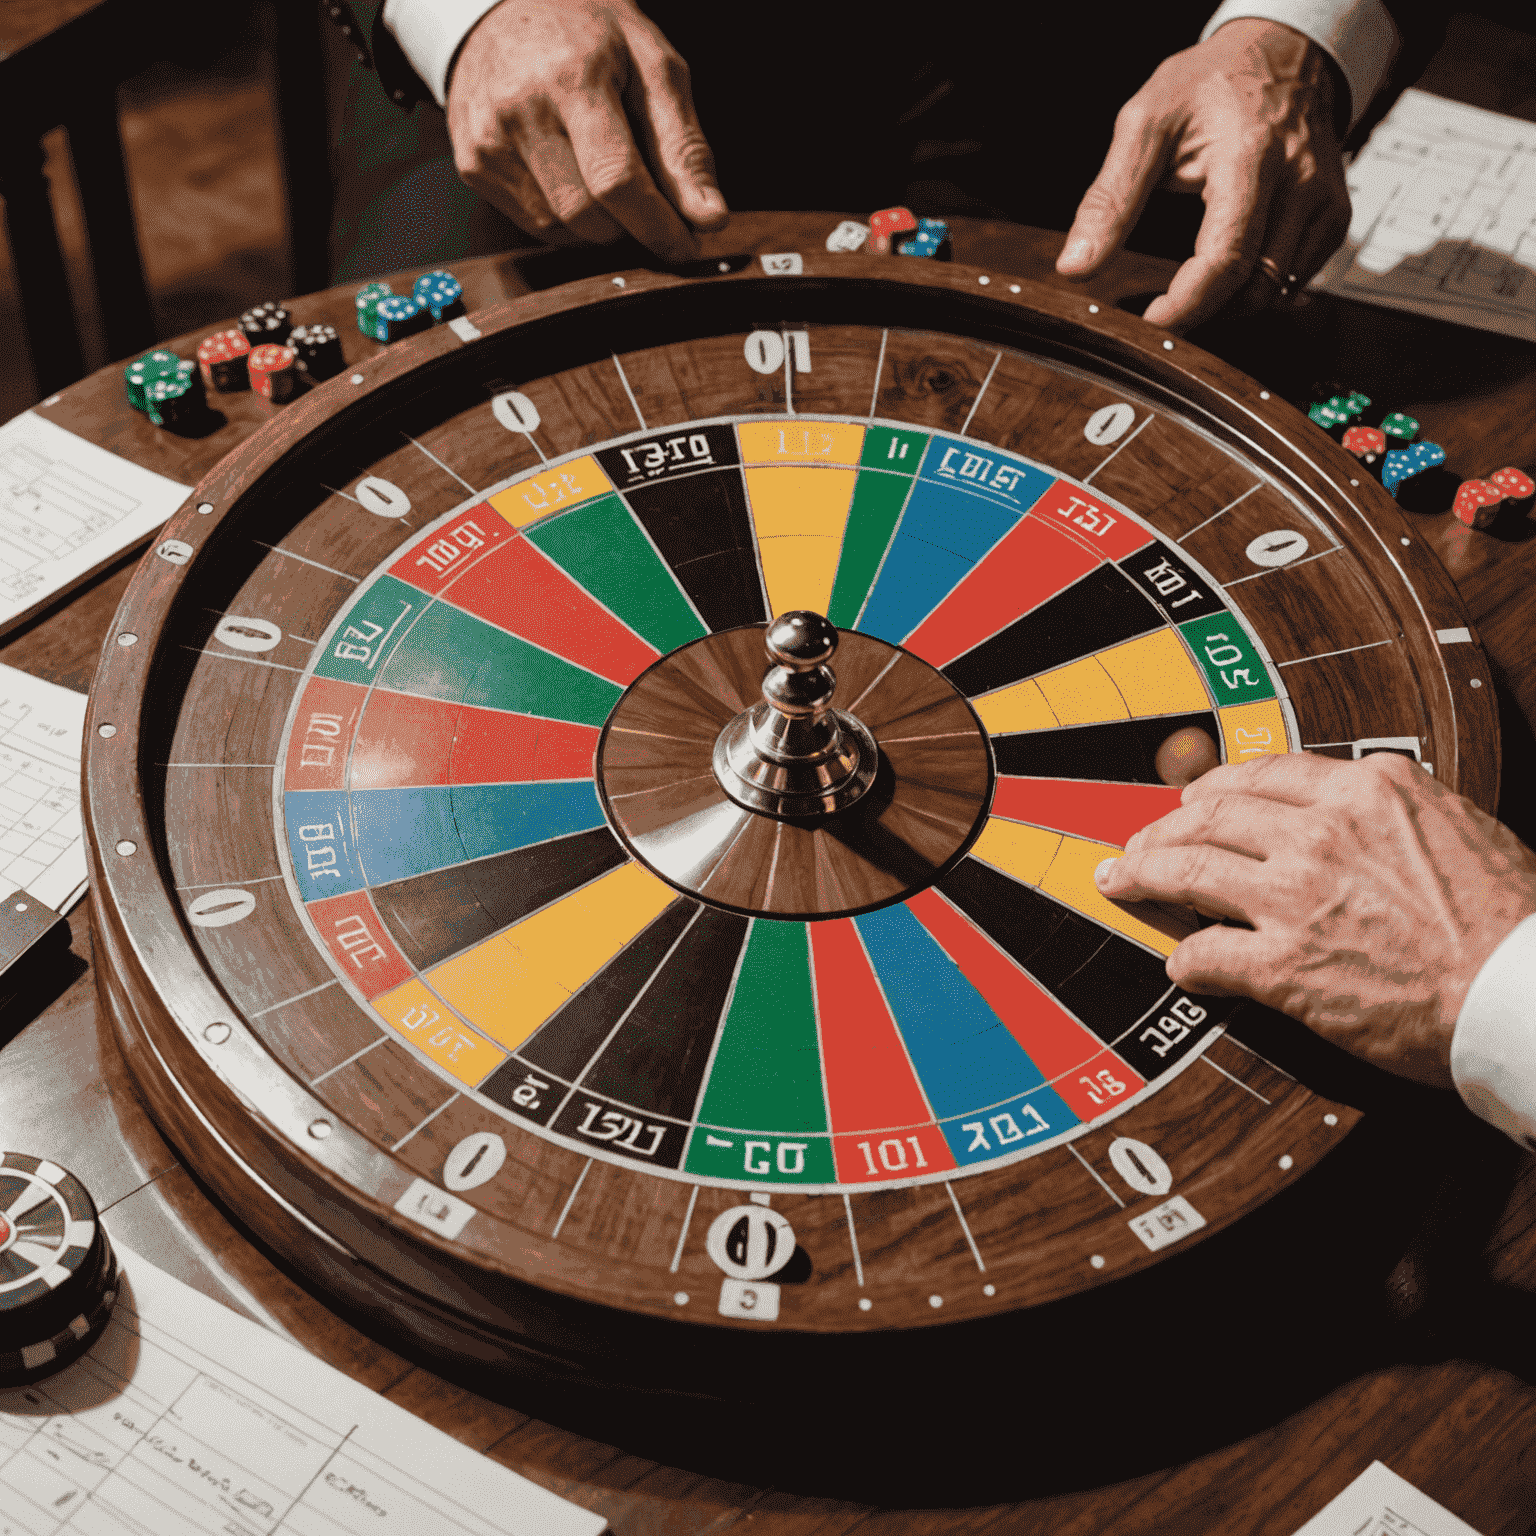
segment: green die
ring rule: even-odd
[[[135,410],[144,411],[148,409],[148,387],[154,380],[176,376],[183,362],[175,353],[162,349],[156,349],[135,359],[125,367],[124,376],[128,402]]]
[[[377,308],[380,300],[393,295],[390,286],[381,282],[371,282],[360,288],[355,296],[358,330],[371,339],[377,339]]]
[[[1410,444],[1416,439],[1420,430],[1419,421],[1401,412],[1394,412],[1386,417],[1381,424],[1381,431],[1389,438],[1401,445]]]

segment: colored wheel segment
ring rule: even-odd
[[[1105,902],[1091,868],[1179,799],[1156,774],[1156,749],[1176,729],[1203,729],[1226,759],[1293,749],[1277,673],[1209,576],[1115,501],[1012,453],[896,424],[800,417],[705,422],[543,466],[440,518],[363,584],[330,625],[289,717],[282,794],[289,880],[322,953],[386,1031],[482,1102],[592,1156],[724,1184],[862,1188],[932,1179],[1033,1154],[1122,1109],[1214,1037],[1226,1004],[1179,995],[1161,966],[1184,929],[1164,914]],[[791,608],[822,612],[845,631],[834,704],[859,716],[880,745],[882,772],[864,805],[818,825],[758,815],[727,802],[709,768],[716,737],[759,696],[766,619]]]

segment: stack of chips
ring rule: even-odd
[[[240,330],[231,329],[208,336],[199,346],[197,356],[204,383],[209,389],[222,393],[238,392],[249,387],[247,363],[251,344]]]
[[[432,321],[430,313],[413,298],[395,295],[378,298],[376,306],[374,336],[379,341],[389,343],[430,328]]]
[[[899,255],[925,257],[942,260],[948,259],[950,252],[948,224],[943,221],[929,218],[919,218],[915,234],[896,247]]]
[[[1409,447],[1390,450],[1385,457],[1382,470],[1382,485],[1396,499],[1402,486],[1411,479],[1444,464],[1446,456],[1444,449],[1435,443],[1425,441]],[[1416,421],[1413,425],[1416,433],[1417,427]]]
[[[263,344],[283,345],[287,341],[292,328],[292,319],[289,311],[276,301],[268,301],[243,312],[239,319],[239,327],[253,348]]]
[[[893,236],[918,229],[918,221],[909,209],[899,206],[877,211],[870,216],[869,226],[870,230],[869,249],[872,254],[887,254],[891,252]]]
[[[371,282],[358,289],[355,296],[358,330],[371,339],[376,339],[377,323],[377,306],[380,300],[391,295],[392,291],[387,284],[380,282]]]
[[[413,299],[426,310],[434,323],[443,323],[465,313],[462,297],[462,285],[452,273],[445,270],[437,270],[421,275],[413,285]]]
[[[289,338],[289,344],[296,356],[295,366],[314,384],[338,375],[346,367],[338,332],[329,323],[295,327]]]
[[[254,392],[275,404],[286,402],[299,391],[300,377],[296,365],[296,353],[291,347],[272,344],[264,344],[253,348],[249,355],[248,368],[251,387]]]

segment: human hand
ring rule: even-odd
[[[1418,1081],[1450,1087],[1450,1041],[1465,995],[1485,960],[1522,918],[1536,911],[1536,857],[1510,831],[1403,757],[1382,753],[1349,763],[1306,754],[1265,757],[1215,769],[1184,789],[1181,807],[1131,837],[1123,856],[1098,866],[1097,889],[1115,901],[1171,900],[1251,927],[1210,926],[1184,939],[1167,962],[1169,979],[1191,990],[1249,996],[1287,1013],[1358,1056]]]
[[[715,182],[713,158],[694,111],[687,65],[658,29],[627,0],[520,0],[496,5],[470,30],[448,81],[447,119],[457,170],[467,184],[529,234],[557,243],[568,237],[606,243],[627,232],[667,259],[685,259],[699,250],[693,230],[724,226],[730,216]]]
[[[1238,312],[1256,310],[1291,295],[1317,271],[1348,234],[1350,203],[1334,122],[1334,86],[1327,55],[1304,35],[1278,23],[1246,19],[1229,22],[1206,40],[1165,60],[1117,115],[1113,140],[1102,168],[1083,198],[1056,266],[1059,274],[1079,281],[1093,276],[1124,243],[1155,187],[1201,195],[1206,206],[1193,254],[1178,270],[1167,292],[1145,310],[1146,320],[1172,330],[1188,329],[1235,301]]]

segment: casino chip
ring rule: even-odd
[[[83,1353],[105,1328],[117,1299],[119,1267],[90,1195],[74,1176],[52,1162],[15,1152],[0,1153],[0,1386],[20,1385],[56,1371]]]

